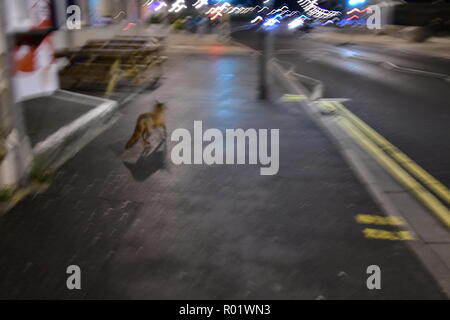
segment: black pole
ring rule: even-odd
[[[268,31],[262,29],[260,37],[260,43],[261,53],[259,57],[258,63],[259,75],[259,83],[258,98],[261,100],[267,100],[268,96],[267,79],[269,52],[268,43]]]

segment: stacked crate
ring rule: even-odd
[[[81,48],[77,50],[70,50],[58,53],[57,57],[65,57],[69,60],[69,64],[60,72],[61,85],[62,89],[69,90],[90,90],[103,92],[106,98],[110,97],[119,87],[130,87],[139,86],[148,81],[154,81],[159,79],[162,75],[162,64],[166,59],[162,54],[161,38],[138,37],[118,37],[107,40],[93,40],[88,42]]]

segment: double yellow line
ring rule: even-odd
[[[427,172],[410,158],[364,122],[338,102],[334,101],[322,101],[321,104],[327,111],[334,111],[337,115],[337,121],[341,128],[345,130],[358,144],[370,154],[399,182],[408,190],[415,195],[417,199],[431,211],[450,229],[450,212],[445,205],[450,205],[450,192],[446,186],[441,183]],[[442,201],[442,202],[435,196],[436,194]],[[435,195],[429,191],[433,191]]]

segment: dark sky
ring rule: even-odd
[[[344,0],[319,0],[319,5],[324,8],[328,9],[332,9],[339,4],[344,5],[348,1]],[[287,4],[290,8],[295,9],[293,8],[298,9],[299,5],[297,4],[297,0],[274,0],[277,2],[276,3],[275,7],[279,7],[285,4]],[[416,3],[431,3],[437,1],[435,0],[406,0],[407,2]],[[260,3],[263,1],[259,1],[257,0],[253,2],[255,5]],[[444,0],[445,2],[450,3],[450,0]]]
[[[348,0],[319,0],[319,6],[325,9],[336,10],[342,10],[345,6]],[[298,10],[301,8],[298,4],[297,0],[275,0],[275,8],[278,8],[284,5],[288,5],[291,10]],[[226,0],[234,5],[253,6],[258,5],[262,6],[263,0]],[[430,3],[435,2],[438,0],[404,0],[411,3]],[[440,0],[444,2],[450,3],[450,0]],[[197,0],[190,0],[194,2]],[[214,1],[219,1],[217,0],[211,0]]]
[[[275,7],[280,7],[284,5],[288,5],[291,9],[298,10],[300,7],[297,2],[297,0],[275,0]],[[323,1],[319,1],[319,5],[324,8],[328,9],[332,9],[332,8],[340,3],[345,5],[346,0],[327,0]]]

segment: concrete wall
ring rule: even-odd
[[[2,35],[4,35],[5,30],[0,21],[0,164],[5,157],[8,151],[6,145],[6,138],[9,134],[11,130],[11,119],[10,110],[9,106],[11,102],[10,92],[6,67],[7,63],[7,49],[5,39]]]
[[[13,102],[11,80],[11,72],[10,39],[6,32],[5,2],[0,1],[0,189],[7,188],[14,188],[20,183],[21,179],[27,176],[32,157],[31,147],[28,138],[25,133],[21,105]]]

